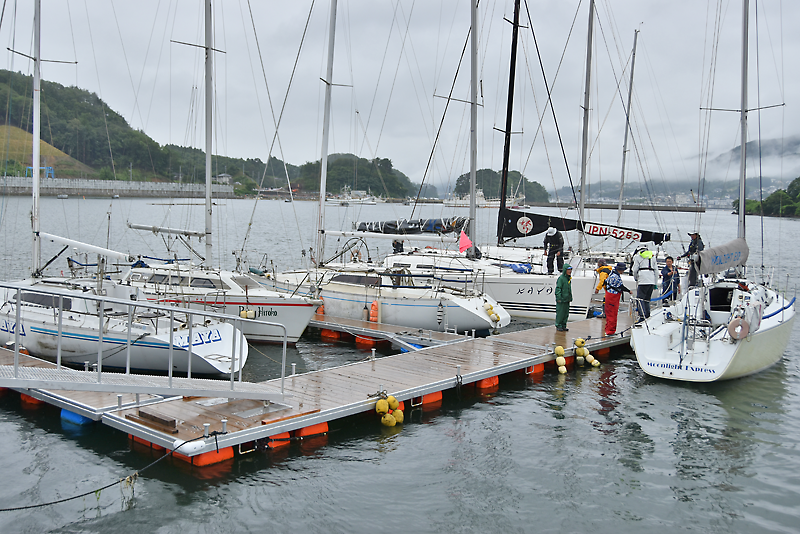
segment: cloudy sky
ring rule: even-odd
[[[712,159],[738,145],[738,114],[728,112],[701,113],[700,107],[739,109],[741,4],[738,0],[665,2],[634,0],[598,0],[593,55],[589,180],[619,181],[626,97],[634,30],[640,30],[635,70],[629,181],[697,179],[700,167],[697,155],[707,150]],[[469,57],[461,55],[471,26],[468,1],[339,0],[334,75],[331,152],[351,152],[367,158],[387,157],[416,183],[423,179],[445,189],[468,169],[469,106],[453,100],[442,123],[448,93],[460,101],[469,99]],[[43,78],[96,92],[131,124],[161,143],[203,146],[203,85],[202,50],[174,42],[203,43],[202,1],[43,1],[43,59],[79,62],[75,64],[45,63]],[[296,165],[319,159],[323,88],[330,3],[322,0],[270,1],[225,0],[214,3],[215,54],[215,154],[266,159],[275,130],[269,97],[276,115],[287,99],[274,155]],[[511,165],[550,190],[578,181],[589,0],[529,0],[522,10],[512,144]],[[800,36],[791,23],[800,20],[800,3],[770,0],[751,4],[751,43],[759,42],[751,54],[750,107],[786,104],[751,116],[750,139],[788,138],[800,134],[797,59],[800,55]],[[512,1],[481,1],[479,8],[479,167],[501,168],[502,136],[495,128],[504,128],[508,74]],[[0,32],[8,48],[32,55],[32,2],[7,2]],[[800,171],[796,158],[770,162],[769,175],[788,178]],[[555,130],[533,38],[535,34],[547,81],[553,86],[553,102],[561,139]],[[31,72],[28,59],[7,52],[5,68]],[[736,180],[737,166],[721,164],[708,175]],[[296,73],[286,94],[297,57]]]

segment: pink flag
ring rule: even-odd
[[[463,229],[460,234],[459,241],[459,252],[462,253],[471,247],[472,247],[473,243],[464,232]]]

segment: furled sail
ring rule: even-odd
[[[744,238],[738,238],[719,246],[712,247],[700,252],[699,270],[701,274],[715,274],[737,266],[745,265],[749,255],[749,248]]]
[[[431,233],[442,234],[458,232],[466,228],[469,219],[465,217],[451,217],[449,218],[423,219],[402,219],[385,221],[365,222],[359,222],[354,224],[355,231],[364,232],[388,234],[410,234]]]
[[[588,235],[604,237],[612,237],[617,239],[646,242],[652,241],[656,244],[660,244],[670,239],[670,234],[604,224],[595,223],[562,217],[530,213],[508,209],[501,209],[498,218],[498,234],[504,241],[543,233],[551,226],[556,228],[560,231],[581,230]]]

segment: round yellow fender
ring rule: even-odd
[[[383,425],[388,427],[392,427],[396,425],[397,421],[393,415],[388,413],[387,413],[382,416],[381,421]]]
[[[389,407],[389,402],[385,399],[380,399],[376,402],[375,409],[377,414],[383,415],[388,413]]]

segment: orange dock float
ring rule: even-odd
[[[547,364],[555,359],[555,346],[562,346],[569,368],[574,368],[575,340],[582,337],[588,350],[606,360],[612,347],[629,343],[626,331],[632,319],[620,315],[619,326],[623,334],[603,337],[604,320],[588,319],[569,323],[570,332],[557,332],[552,325],[479,338],[431,332],[423,335],[439,345],[312,372],[287,376],[284,383],[286,395],[280,403],[247,399],[121,394],[117,395],[106,392],[20,389],[21,393],[110,426],[130,435],[133,444],[152,450],[175,451],[174,457],[196,468],[228,461],[236,455],[259,450],[282,448],[293,441],[308,449],[326,444],[328,427],[332,421],[372,411],[379,396],[392,395],[409,410],[434,410],[442,405],[444,391],[472,384],[482,395],[498,388],[504,374],[520,372],[541,378]],[[20,354],[20,365],[53,368],[54,364]],[[7,370],[14,358],[14,352],[2,349],[0,353],[0,371]],[[262,384],[279,386],[280,378]],[[325,316],[327,327],[338,319]],[[390,335],[405,335],[399,326]],[[385,325],[363,322],[376,329]]]

